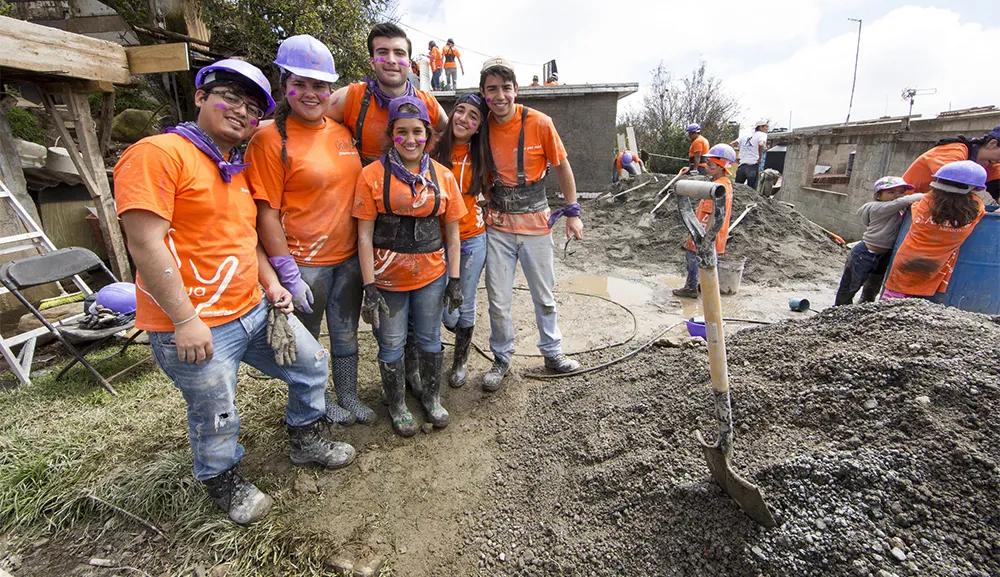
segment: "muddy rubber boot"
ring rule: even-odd
[[[484,376],[482,387],[484,391],[491,392],[498,391],[504,378],[508,374],[510,364],[496,357],[492,366],[488,372]]]
[[[412,437],[417,431],[417,425],[407,407],[405,403],[405,389],[404,360],[399,360],[390,364],[379,360],[380,370],[384,392],[388,401],[393,430],[399,435],[405,437]]]
[[[227,512],[230,519],[238,525],[247,525],[255,522],[266,516],[273,504],[273,499],[244,478],[237,464],[223,473],[203,482],[211,499],[222,509]]]
[[[359,423],[367,424],[375,421],[375,414],[373,410],[359,400],[357,389],[358,367],[358,354],[345,357],[332,357],[332,376],[339,405],[351,413]]]
[[[471,346],[474,327],[470,327],[466,328],[458,327],[455,332],[455,343],[452,372],[449,378],[449,386],[457,388],[464,386],[467,380],[467,364]]]
[[[421,396],[421,403],[427,414],[429,420],[435,428],[445,428],[449,422],[449,414],[440,403],[440,396],[441,376],[444,352],[434,353],[420,352],[420,375],[423,386],[423,392]]]
[[[292,462],[297,465],[315,464],[330,469],[335,469],[347,466],[355,459],[356,451],[350,444],[332,441],[323,436],[324,429],[328,429],[326,423],[321,419],[310,425],[301,427],[287,426],[291,446],[290,457]]]
[[[422,393],[422,384],[420,380],[420,352],[416,345],[415,337],[412,338],[408,337],[407,343],[404,348],[405,376],[406,385],[410,388],[414,395],[419,397]]]
[[[569,373],[579,370],[581,366],[579,362],[569,358],[564,354],[560,353],[554,356],[544,358],[544,367],[558,373]]]
[[[326,417],[328,421],[343,426],[348,426],[352,425],[356,422],[356,418],[354,414],[340,406],[337,399],[328,386],[324,396],[326,408]]]

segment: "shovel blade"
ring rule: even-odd
[[[696,433],[712,476],[720,487],[739,505],[750,518],[766,528],[772,528],[777,524],[767,504],[759,487],[750,483],[741,477],[730,467],[729,460],[723,450],[718,445],[711,445],[705,442],[700,432]]]

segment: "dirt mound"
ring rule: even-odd
[[[741,331],[728,343],[736,437],[734,467],[762,488],[781,525],[768,531],[755,524],[713,483],[691,433],[696,427],[714,436],[707,357],[703,349],[656,349],[606,371],[561,381],[535,391],[528,414],[536,416],[497,434],[504,456],[494,473],[490,510],[480,512],[466,539],[468,562],[478,562],[482,575],[796,575],[891,576],[1000,574],[1000,478],[996,450],[1000,420],[993,408],[1000,398],[999,326],[989,318],[916,300],[833,308],[811,318]]]
[[[810,222],[788,205],[773,199],[765,199],[752,188],[735,183],[732,216],[733,223],[751,203],[756,205],[732,232],[727,247],[727,253],[731,258],[747,257],[744,279],[749,282],[774,285],[795,281],[810,281],[839,277],[847,251],[836,243],[816,225]],[[584,203],[584,217],[590,238],[598,242],[582,243],[587,258],[611,264],[627,261],[642,263],[665,263],[670,271],[683,274],[684,260],[683,244],[688,234],[678,214],[676,200],[668,200],[651,219],[648,214],[656,204],[655,194],[670,181],[670,175],[642,175],[632,180],[616,183],[610,191],[617,194],[643,183],[643,187],[612,200],[608,198]]]

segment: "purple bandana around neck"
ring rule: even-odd
[[[222,178],[227,183],[231,182],[231,176],[240,172],[250,164],[241,164],[242,156],[237,148],[233,148],[230,153],[230,160],[226,161],[224,155],[214,141],[194,122],[188,121],[166,129],[166,133],[176,133],[188,140],[211,159],[216,162]]]
[[[387,94],[379,87],[377,80],[366,76],[364,80],[367,84],[369,91],[375,99],[379,107],[387,110],[390,102],[394,97]],[[407,81],[406,86],[406,91],[398,96],[415,96],[415,92],[412,84]]]
[[[431,190],[436,190],[437,188],[429,177],[422,176],[429,171],[429,165],[430,161],[429,156],[425,151],[422,156],[420,166],[420,174],[415,174],[406,168],[397,150],[393,146],[387,154],[382,156],[381,160],[384,166],[387,162],[393,176],[409,185],[411,189],[411,196],[417,197],[416,184],[420,183]]]

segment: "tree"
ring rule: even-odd
[[[633,126],[641,148],[653,153],[686,158],[690,142],[686,133],[687,124],[698,123],[702,126],[702,133],[712,144],[727,143],[734,139],[731,123],[738,111],[737,101],[723,90],[720,80],[706,73],[706,66],[703,61],[689,76],[677,81],[662,62],[651,73],[652,79],[641,106],[622,115],[620,126]],[[656,168],[661,171],[673,171],[680,167],[681,162],[663,162],[659,159],[654,159]]]

